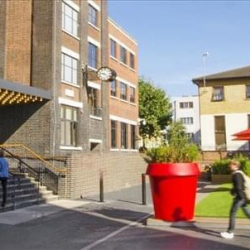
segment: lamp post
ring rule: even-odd
[[[206,52],[202,54],[203,69],[203,87],[207,86],[206,85],[206,69],[205,60],[208,55],[209,57],[209,53],[207,52]]]

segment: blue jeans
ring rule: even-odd
[[[250,219],[250,212],[247,206],[247,201],[244,199],[240,200],[235,198],[233,201],[233,203],[230,211],[230,215],[229,226],[227,231],[231,233],[232,232],[234,231],[235,225],[235,219],[237,211],[240,207],[241,207],[246,216]]]

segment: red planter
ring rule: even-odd
[[[196,195],[197,181],[199,173],[199,169],[197,163],[153,163],[149,164],[146,172],[150,178],[151,189],[154,206],[155,218],[168,221],[183,221],[192,220],[194,216],[195,200]]]

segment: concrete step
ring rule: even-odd
[[[27,200],[16,202],[15,201],[15,205],[13,202],[9,203],[7,202],[5,207],[4,208],[0,207],[0,213],[14,210],[30,206],[35,205],[41,204],[58,200],[58,196],[53,195],[55,196],[46,198],[39,197],[41,198],[35,198]]]

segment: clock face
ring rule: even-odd
[[[108,67],[103,67],[99,69],[97,73],[97,77],[98,76],[100,80],[104,81],[108,81],[109,80],[113,77],[113,73],[111,69]]]

